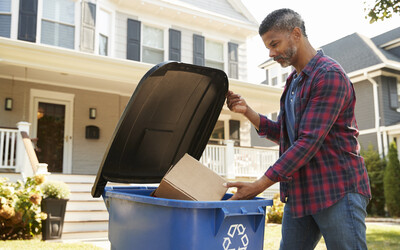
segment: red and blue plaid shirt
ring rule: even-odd
[[[265,175],[272,180],[280,183],[281,201],[291,203],[293,217],[301,217],[317,213],[325,208],[330,207],[350,192],[359,193],[367,197],[371,197],[369,181],[363,158],[359,155],[358,130],[354,113],[356,99],[353,86],[341,66],[332,59],[324,55],[322,51],[318,52],[306,66],[300,74],[302,78],[298,85],[296,100],[294,107],[296,116],[294,126],[294,143],[290,145],[285,122],[285,97],[295,71],[289,76],[280,101],[280,113],[276,122],[260,114],[259,135],[278,143],[280,147],[280,158],[266,171]]]

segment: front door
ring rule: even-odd
[[[31,89],[31,106],[30,119],[32,123],[32,131],[31,138],[37,138],[37,152],[36,152],[39,162],[48,164],[48,172],[71,173],[72,171],[72,124],[74,95],[60,92]]]
[[[43,102],[39,102],[38,106],[37,119],[37,155],[39,162],[48,164],[48,172],[63,172],[63,161],[64,141],[65,119],[65,105],[48,103]]]

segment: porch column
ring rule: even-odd
[[[31,124],[27,122],[19,122],[18,121],[17,126],[19,133],[17,134],[17,138],[16,159],[16,172],[20,172],[24,180],[27,176],[31,176],[33,175],[33,171],[28,158],[28,155],[25,149],[22,137],[21,132],[25,132],[29,135],[30,126]]]
[[[226,175],[227,179],[235,179],[235,174],[234,155],[234,141],[232,140],[227,140],[225,141],[226,145],[226,155],[225,159],[226,171]]]

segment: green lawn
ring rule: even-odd
[[[367,224],[367,243],[369,249],[377,250],[392,249],[399,249],[400,243],[400,225],[380,224]],[[46,241],[46,242],[36,239],[34,240],[4,241],[0,242],[0,250],[38,249],[45,250],[59,249],[98,250],[102,249],[91,244],[85,243],[64,243],[52,242]],[[266,226],[265,235],[264,250],[275,250],[279,249],[279,244],[281,237],[281,225],[275,224],[269,224]],[[318,250],[325,250],[326,248],[323,239],[322,239],[315,249]]]
[[[68,250],[103,250],[102,248],[86,243],[65,243],[46,241],[42,241],[38,239],[32,240],[16,240],[4,241],[0,241],[0,250],[17,250],[28,249],[53,250],[57,249]]]
[[[367,223],[367,244],[369,249],[378,250],[396,249],[400,249],[400,225],[380,224],[375,224]],[[281,237],[281,225],[275,224],[268,224],[265,229],[265,233],[264,250],[275,250],[279,249],[279,245]],[[318,250],[327,250],[323,239],[321,240],[315,249]]]

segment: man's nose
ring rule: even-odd
[[[273,49],[269,50],[269,57],[273,58],[276,57],[277,53],[273,50],[271,50]]]

